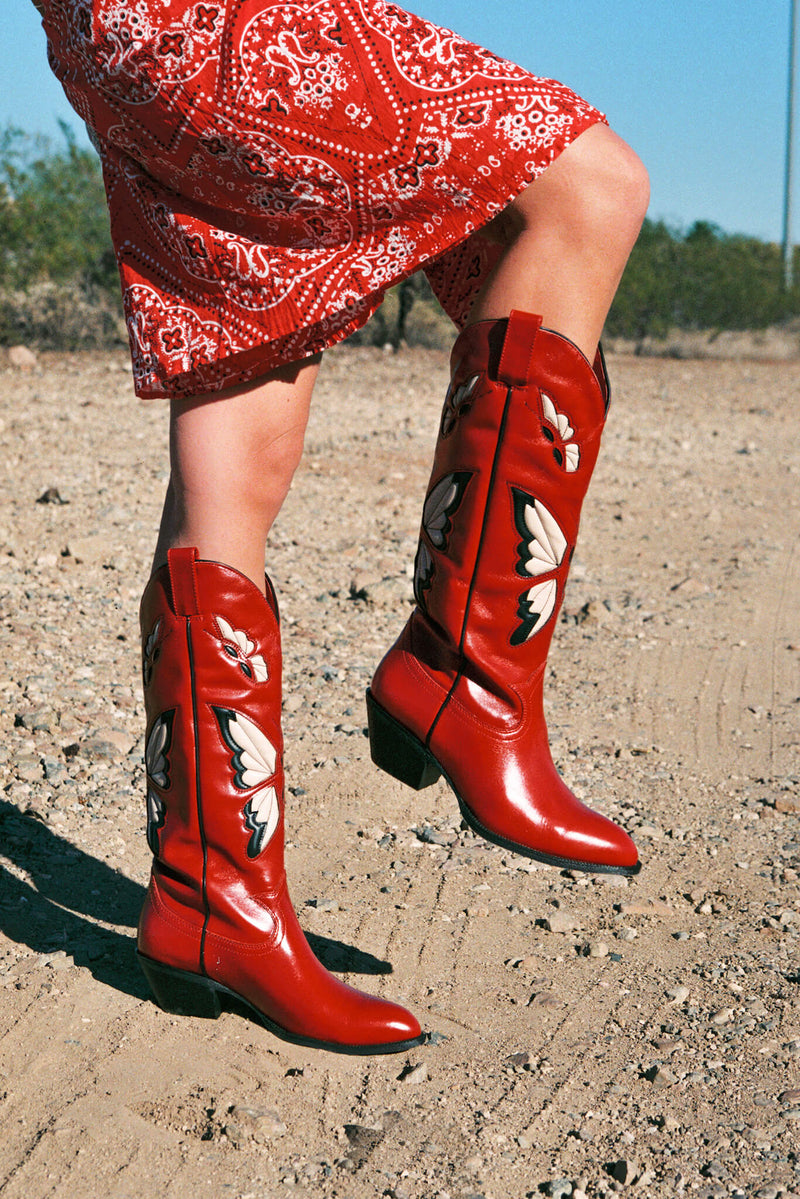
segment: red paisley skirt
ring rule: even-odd
[[[101,156],[132,352],[136,393],[145,398],[206,393],[258,376],[278,365],[312,354],[348,336],[372,315],[386,289],[423,266],[445,310],[460,327],[498,251],[479,231],[578,135],[603,116],[566,87],[538,77],[384,0],[320,0],[316,3],[256,0],[44,0],[51,64],[76,112],[88,123]]]

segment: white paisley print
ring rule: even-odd
[[[539,77],[385,0],[320,0],[311,4],[260,0],[42,0],[51,65],[100,149],[133,355],[135,391],[145,397],[192,394],[228,387],[336,343],[368,320],[387,288],[424,266],[445,310],[461,325],[499,249],[479,231],[601,114],[566,87]]]

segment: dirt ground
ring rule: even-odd
[[[442,353],[343,348],[327,356],[302,467],[269,547],[268,564],[281,596],[285,634],[288,866],[294,902],[321,958],[357,985],[408,1003],[431,1035],[423,1046],[399,1057],[351,1058],[291,1047],[234,1013],[211,1022],[165,1015],[152,1003],[133,956],[135,925],[150,865],[145,838],[137,609],[166,480],[166,408],[136,404],[122,355],[44,357],[32,372],[0,368],[0,653],[0,1194],[3,1198],[276,1199],[298,1192],[333,1199],[522,1199],[527,1196],[780,1196],[800,1192],[800,504],[800,364],[610,360],[615,395],[551,659],[547,690],[554,756],[577,793],[627,826],[639,845],[644,867],[636,880],[558,872],[488,846],[462,828],[454,799],[443,784],[417,794],[378,772],[369,759],[363,695],[373,668],[410,611],[411,565],[447,369]]]

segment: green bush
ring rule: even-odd
[[[787,292],[782,285],[782,254],[779,245],[740,235],[727,234],[707,222],[696,222],[686,234],[668,228],[663,222],[646,221],[632,255],[608,318],[608,335],[636,338],[663,336],[671,327],[688,330],[730,330],[759,329],[800,314],[800,253],[795,249],[795,286]]]
[[[94,291],[117,292],[120,286],[111,241],[99,160],[93,150],[78,147],[69,128],[62,124],[65,145],[55,149],[49,139],[29,135],[11,127],[0,133],[0,287],[19,290],[37,282],[78,283],[90,294]]]

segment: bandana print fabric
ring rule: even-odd
[[[295,4],[282,0],[46,0],[45,17],[51,64],[76,112],[86,121],[101,155],[130,338],[137,395],[148,398],[208,393],[256,377],[278,365],[310,355],[348,336],[372,315],[386,289],[423,266],[446,311],[460,327],[499,250],[479,231],[587,127],[604,119],[598,111],[553,80],[544,80],[384,0],[326,0]]]

